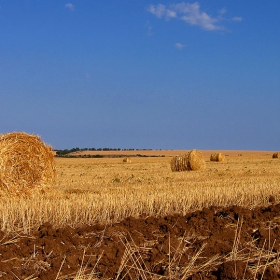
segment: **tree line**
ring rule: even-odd
[[[77,148],[67,149],[55,150],[57,156],[64,156],[71,153],[75,152],[86,151],[129,151],[146,150],[153,150],[151,149],[134,149],[128,148],[130,149],[113,148],[81,148],[75,147]]]

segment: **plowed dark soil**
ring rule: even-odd
[[[119,223],[108,226],[94,225],[84,225],[74,229],[70,227],[55,229],[48,222],[42,225],[29,236],[23,234],[8,236],[4,233],[0,232],[0,279],[40,279],[44,280],[67,279],[92,279],[190,279],[194,280],[207,279],[215,280],[220,279],[262,279],[267,280],[280,279],[280,263],[277,258],[280,251],[280,204],[273,204],[267,207],[262,207],[250,210],[239,207],[232,207],[224,208],[214,207],[191,213],[185,216],[178,215],[163,217],[128,218]],[[91,274],[92,278],[82,278],[81,275]]]

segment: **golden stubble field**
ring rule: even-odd
[[[263,151],[222,151],[226,156],[226,162],[210,162],[210,156],[214,151],[202,151],[206,161],[206,169],[202,171],[172,172],[170,166],[172,156],[185,153],[186,151],[161,151],[146,151],[94,152],[101,155],[117,153],[131,156],[132,163],[124,163],[122,158],[56,158],[56,185],[42,193],[38,193],[28,198],[2,198],[0,209],[1,229],[5,231],[15,231],[22,230],[27,233],[45,222],[51,222],[54,226],[59,227],[67,225],[76,226],[83,224],[110,224],[121,220],[129,216],[137,217],[144,216],[161,216],[178,213],[184,215],[189,212],[213,205],[220,206],[238,205],[250,208],[267,204],[272,201],[279,202],[280,198],[280,160],[271,158],[273,152]],[[146,155],[146,157],[133,157],[137,154]]]

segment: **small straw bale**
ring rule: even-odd
[[[201,152],[195,149],[184,155],[178,156],[173,157],[170,163],[172,172],[173,171],[191,171],[202,170],[206,167],[204,158]]]
[[[273,152],[272,158],[280,158],[280,152],[275,152],[274,154]]]
[[[31,194],[31,190],[41,190],[45,187],[50,186],[55,182],[55,170],[54,157],[52,148],[44,143],[39,136],[29,134],[22,132],[12,132],[14,133],[0,134],[0,191],[14,195],[18,195]]]
[[[130,163],[131,163],[131,158],[125,158],[124,157],[123,162]]]
[[[225,155],[222,153],[213,153],[215,154],[211,154],[210,159],[210,161],[223,162],[225,161]]]

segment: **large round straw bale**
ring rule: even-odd
[[[195,149],[191,151],[190,151],[188,156],[189,160],[190,171],[191,170],[202,170],[206,167],[204,158],[201,152]]]
[[[197,150],[193,150],[188,153],[184,155],[178,156],[173,157],[170,163],[172,172],[173,171],[188,171],[193,170],[193,171],[197,170],[201,170],[205,169],[205,161],[203,156],[202,153]]]
[[[124,157],[123,162],[130,163],[131,163],[131,158],[125,158]]]
[[[17,195],[30,193],[30,191],[36,188],[40,189],[46,186],[49,186],[54,183],[55,177],[55,169],[53,152],[51,147],[46,145],[40,138],[39,136],[29,134],[22,132],[12,132],[14,133],[0,134],[0,190],[8,193]]]
[[[210,161],[222,162],[225,161],[225,155],[222,153],[213,153],[215,154],[211,154],[210,159]]]
[[[275,152],[274,154],[273,152],[272,158],[280,158],[280,152]]]

